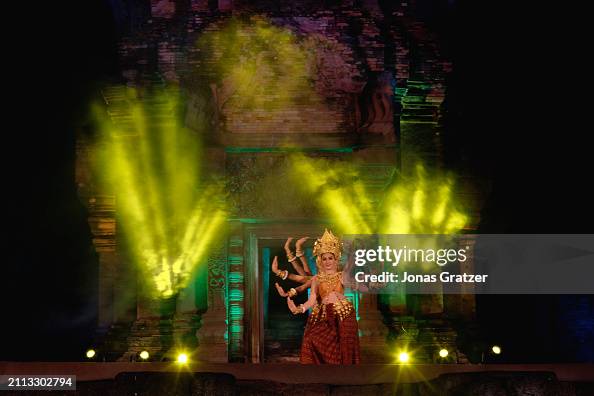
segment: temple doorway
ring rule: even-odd
[[[275,362],[298,362],[302,337],[308,315],[293,315],[289,310],[286,303],[286,299],[280,296],[275,286],[276,281],[286,292],[292,287],[297,287],[302,285],[289,279],[283,280],[270,271],[273,259],[277,255],[280,269],[285,269],[292,273],[297,273],[287,261],[283,246],[286,240],[276,239],[260,240],[259,253],[263,286],[263,328],[264,332],[263,361],[268,363]],[[297,305],[306,301],[308,297],[308,292],[302,292],[293,299]],[[311,249],[307,249],[305,254],[311,258]]]

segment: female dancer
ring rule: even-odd
[[[288,271],[279,271],[276,256],[273,265],[273,271],[283,279],[289,278],[304,283],[298,289],[304,290],[311,285],[311,291],[309,299],[303,304],[296,306],[291,298],[297,294],[297,289],[291,289],[288,294],[276,283],[278,292],[287,296],[287,305],[293,314],[303,314],[307,309],[312,309],[306,325],[301,348],[300,362],[304,364],[357,364],[360,360],[358,329],[354,307],[344,296],[344,286],[350,284],[348,277],[338,268],[342,250],[342,245],[339,239],[326,229],[324,235],[316,240],[313,251],[318,269],[318,274],[312,277],[305,259],[301,259],[304,268],[298,269],[295,262],[297,257],[304,257],[300,249],[304,239],[299,240],[297,246],[297,256],[293,256],[288,248],[289,240],[285,246],[289,260],[294,266],[299,275],[288,274]]]

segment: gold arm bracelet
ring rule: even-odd
[[[286,270],[279,270],[276,274],[276,276],[280,277],[282,280],[286,280],[286,279],[288,276],[288,271]]]

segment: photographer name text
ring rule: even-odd
[[[447,283],[482,283],[486,282],[489,275],[471,274],[464,273],[462,274],[452,274],[448,272],[442,272],[438,274],[411,274],[407,272],[403,272],[402,274],[397,274],[389,272],[383,272],[379,274],[367,274],[361,271],[355,273],[355,280],[360,283],[434,283],[438,282]]]

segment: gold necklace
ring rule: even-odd
[[[323,283],[328,283],[331,288],[335,288],[334,287],[340,280],[341,272],[335,272],[337,273],[329,274],[319,274],[318,277],[320,282]]]

